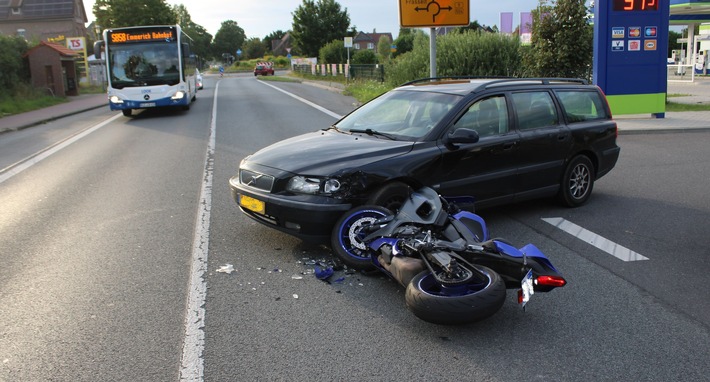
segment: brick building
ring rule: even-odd
[[[384,36],[388,39],[391,45],[393,41],[393,37],[391,33],[378,33],[374,29],[372,33],[367,33],[360,31],[353,39],[353,48],[357,50],[368,50],[377,51],[377,46],[381,37]]]
[[[78,95],[76,64],[77,53],[61,45],[42,41],[22,56],[27,57],[32,75],[32,86],[41,89],[47,89],[51,95],[62,96],[73,96]]]
[[[50,1],[44,0],[0,0],[0,34],[14,36],[19,35],[29,41],[43,41],[63,43],[65,37],[84,37],[88,34],[85,25],[88,20],[82,0],[54,0]]]

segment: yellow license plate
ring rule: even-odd
[[[264,214],[265,212],[265,203],[257,199],[244,195],[240,195],[239,204],[243,207],[257,213]]]

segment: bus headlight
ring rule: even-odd
[[[171,98],[171,100],[180,100],[184,98],[185,96],[185,92],[183,91],[177,91]]]
[[[116,104],[123,104],[123,100],[119,98],[120,97],[114,95],[115,96],[111,96],[109,99],[110,102]]]

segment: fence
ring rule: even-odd
[[[384,82],[384,65],[350,65],[350,77],[353,79],[362,79],[375,80],[380,82]]]
[[[358,65],[336,64],[319,64],[315,65],[305,64],[300,65],[293,65],[292,70],[297,73],[324,76],[345,76],[354,79],[364,79],[375,80],[380,82],[384,82],[384,65]]]
[[[694,65],[680,65],[672,64],[667,66],[667,82],[694,82],[695,78],[695,69]]]

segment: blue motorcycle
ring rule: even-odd
[[[343,215],[334,227],[331,239],[331,246],[336,256],[349,267],[359,270],[378,269],[397,281],[406,288],[405,299],[407,307],[420,319],[437,324],[463,324],[475,322],[489,317],[498,311],[504,303],[507,289],[518,289],[518,302],[524,307],[535,292],[547,292],[567,284],[565,279],[542,252],[531,243],[519,249],[501,239],[491,239],[484,220],[474,213],[460,209],[458,205],[473,204],[473,199],[465,197],[449,198],[440,196],[431,188],[425,187],[410,193],[396,213],[376,205],[365,205],[354,208]]]

